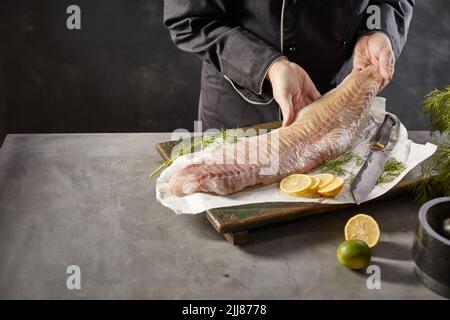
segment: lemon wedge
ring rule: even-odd
[[[312,176],[318,178],[320,181],[320,185],[319,183],[318,189],[322,189],[323,188],[329,184],[334,180],[334,176],[332,174],[324,173],[323,174],[319,174]]]
[[[308,175],[300,174],[294,174],[284,178],[280,183],[280,190],[284,193],[288,195],[298,195],[308,190],[311,185],[312,185],[313,181]]]
[[[346,240],[361,240],[367,243],[367,245],[371,248],[377,245],[380,237],[380,232],[379,227],[377,223],[374,218],[368,215],[364,214],[358,214],[348,220],[348,222],[346,223],[344,231]]]
[[[328,184],[324,187],[319,189],[318,193],[324,196],[334,196],[338,194],[342,189],[344,185],[344,179],[340,177],[336,177]]]

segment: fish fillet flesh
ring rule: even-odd
[[[263,135],[243,138],[234,144],[224,146],[204,157],[200,162],[191,164],[175,173],[169,181],[168,191],[177,196],[183,196],[198,192],[212,193],[222,195],[226,195],[238,192],[248,187],[259,185],[266,185],[278,182],[283,178],[294,173],[306,173],[329,161],[349,151],[366,122],[373,97],[378,93],[382,80],[377,67],[372,66],[358,72],[350,74],[340,85],[298,112],[294,121],[291,125],[277,129]]]

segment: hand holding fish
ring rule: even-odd
[[[381,92],[387,84],[392,80],[394,74],[395,64],[395,57],[389,37],[384,32],[375,32],[370,34],[363,36],[358,40],[354,49],[353,60],[353,72],[359,71],[371,65],[378,66],[380,74],[383,78],[383,82],[380,88]]]
[[[354,145],[354,141],[364,127],[369,116],[369,112],[372,100],[378,91],[383,80],[377,66],[371,66],[358,72],[353,73],[346,77],[340,86],[330,91],[309,105],[299,110],[294,122],[289,126],[274,130],[266,134],[246,137],[233,144],[228,144],[218,148],[204,158],[179,170],[170,178],[168,190],[171,194],[179,196],[189,195],[198,192],[203,192],[226,195],[238,192],[250,186],[265,185],[278,182],[285,177],[297,173],[306,173],[320,166],[331,159],[335,159],[346,152]],[[252,158],[251,154],[258,154]]]
[[[285,58],[281,58],[274,63],[270,68],[268,72],[267,77],[272,86],[274,98],[281,108],[283,116],[283,126],[287,126],[291,124],[294,119],[297,112],[302,108],[313,102],[320,97],[320,94],[306,71],[298,65],[289,61]]]

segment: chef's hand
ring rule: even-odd
[[[383,82],[380,88],[380,92],[392,79],[394,74],[395,62],[395,58],[390,39],[384,32],[376,32],[371,34],[363,36],[358,40],[354,49],[353,60],[353,72],[361,70],[371,65],[375,65],[379,67],[380,73],[383,78]]]
[[[283,116],[283,126],[287,126],[292,123],[297,112],[303,107],[311,103],[319,97],[320,95],[312,81],[304,69],[303,69],[298,65],[289,61],[285,58],[281,58],[274,63],[270,68],[267,75],[267,79],[270,81],[273,91],[274,98],[281,108]]]

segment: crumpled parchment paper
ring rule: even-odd
[[[242,191],[233,195],[224,196],[202,193],[197,193],[182,197],[173,196],[167,192],[168,182],[173,174],[194,161],[201,156],[201,151],[190,155],[178,157],[173,164],[162,172],[156,182],[156,196],[159,202],[179,214],[197,214],[213,208],[225,207],[256,203],[279,202],[312,202],[334,204],[354,203],[350,190],[350,182],[352,177],[357,174],[361,166],[357,166],[355,161],[351,161],[342,167],[347,172],[345,177],[346,181],[344,188],[337,196],[329,198],[323,197],[317,198],[292,197],[281,194],[278,190],[278,184],[274,184]],[[391,182],[379,185],[371,192],[366,201],[379,197],[395,186],[411,170],[434,153],[437,147],[430,143],[424,145],[415,143],[408,139],[407,130],[398,119],[397,124],[393,129],[390,141],[386,148],[389,158],[402,162],[406,168],[398,177]],[[360,157],[364,161],[368,153],[371,140],[386,114],[384,98],[376,97],[371,105],[370,116],[367,126],[360,134],[355,145],[349,152]],[[320,173],[319,168],[309,173]]]

